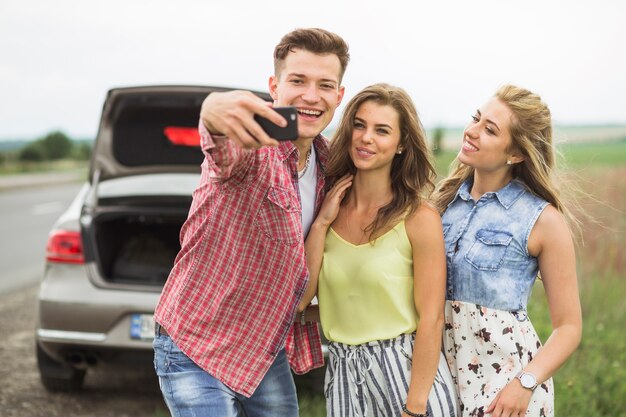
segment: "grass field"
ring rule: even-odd
[[[626,338],[624,333],[626,317],[626,252],[624,248],[626,241],[626,157],[617,164],[612,155],[606,153],[606,164],[600,163],[602,159],[598,156],[593,164],[583,164],[583,158],[579,162],[585,167],[571,174],[571,179],[577,182],[585,195],[580,195],[579,200],[583,209],[589,217],[579,216],[582,220],[584,243],[577,248],[578,274],[584,324],[582,341],[579,348],[554,378],[556,389],[556,416],[626,416]],[[529,307],[529,314],[542,340],[546,339],[550,332],[549,313],[542,284],[537,282]],[[590,155],[602,155],[602,152],[596,153],[591,149]]]
[[[557,373],[554,378],[556,394],[555,403],[556,417],[626,417],[626,294],[626,141],[609,143],[565,145],[559,149],[563,159],[559,165],[568,167],[563,173],[564,181],[580,190],[575,197],[587,216],[582,216],[584,244],[577,248],[578,275],[584,323],[582,343],[572,357]],[[542,340],[546,340],[551,331],[549,312],[542,284],[538,280],[529,303],[529,314]],[[325,417],[324,400],[321,395],[300,395],[301,417]],[[448,151],[440,154],[435,160],[438,171],[444,176],[456,153]]]
[[[593,143],[584,143],[567,145],[563,145],[558,148],[560,152],[565,159],[567,166],[571,168],[578,168],[590,166],[618,166],[626,164],[626,140],[621,141],[591,144]]]
[[[29,163],[12,161],[0,164],[0,176],[18,175],[27,174],[53,172],[76,171],[84,170],[87,173],[88,161],[64,160],[56,160],[58,161],[34,162]]]

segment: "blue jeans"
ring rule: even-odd
[[[172,416],[177,417],[197,416],[212,417],[298,417],[298,405],[295,386],[284,348],[278,355],[254,394],[249,398],[232,390],[198,366],[182,352],[169,336],[156,334],[153,344],[155,353],[154,364],[163,396]]]

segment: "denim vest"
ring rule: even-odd
[[[532,287],[538,273],[538,260],[529,254],[527,248],[529,235],[537,219],[548,203],[544,200],[530,192],[521,181],[513,180],[497,192],[486,193],[477,201],[473,200],[470,194],[472,183],[471,179],[463,183],[442,217],[445,238],[447,265],[447,299],[472,303],[491,308],[509,311],[525,311]]]

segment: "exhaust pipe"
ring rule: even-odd
[[[89,352],[79,351],[69,351],[65,356],[66,362],[75,368],[80,369],[84,369],[91,366],[95,366],[98,362],[98,358],[93,354]]]

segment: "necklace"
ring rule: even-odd
[[[311,148],[309,148],[306,159],[304,168],[300,171],[298,171],[298,179],[301,179],[304,175],[309,167],[311,155]]]

